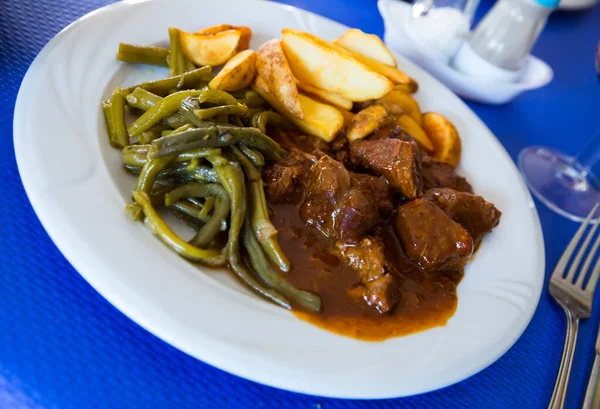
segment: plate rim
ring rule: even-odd
[[[87,269],[84,261],[80,260],[70,246],[67,235],[59,234],[60,227],[53,224],[49,211],[39,200],[39,192],[36,192],[30,171],[23,165],[24,158],[20,135],[23,131],[22,126],[18,121],[23,110],[25,89],[40,61],[59,42],[63,35],[93,16],[107,12],[112,9],[125,8],[143,3],[169,1],[167,0],[125,0],[96,9],[69,24],[52,38],[40,51],[29,67],[20,86],[15,105],[13,120],[13,139],[17,164],[23,185],[34,210],[44,228],[61,253],[81,276],[104,298],[118,310],[137,324],[170,345],[203,362],[232,374],[266,385],[295,392],[335,398],[382,399],[423,393],[446,387],[473,376],[493,363],[507,352],[523,334],[534,316],[542,293],[545,274],[545,248],[540,219],[532,197],[513,160],[495,135],[471,108],[451,90],[421,68],[417,67],[422,73],[454,95],[462,108],[470,111],[475,119],[492,137],[494,147],[511,166],[518,176],[520,187],[525,193],[537,237],[536,251],[539,262],[540,273],[534,289],[532,308],[528,311],[527,318],[520,321],[522,324],[503,348],[492,348],[494,353],[481,360],[480,364],[463,373],[447,377],[445,381],[416,391],[409,394],[389,394],[373,396],[362,393],[355,396],[348,394],[341,395],[337,393],[329,394],[320,390],[317,395],[311,390],[275,381],[267,376],[249,376],[246,372],[227,367],[216,359],[208,358],[205,353],[200,359],[198,352],[182,346],[161,329],[146,320],[143,315],[131,309],[129,304],[123,301],[122,297],[98,284],[96,280],[90,278],[90,274],[81,273]],[[250,0],[255,2],[268,3],[272,7],[290,10],[311,15],[349,28],[344,24],[313,12],[285,4],[271,2],[266,0]],[[405,61],[404,56],[399,59]]]

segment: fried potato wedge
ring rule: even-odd
[[[256,55],[254,51],[250,50],[245,50],[238,53],[228,61],[217,75],[209,82],[209,88],[227,91],[236,91],[247,87],[251,85],[256,74]]]
[[[341,113],[343,117],[344,122],[343,126],[346,130],[350,125],[355,116],[355,114],[348,110],[342,108],[338,108],[338,109]]]
[[[417,124],[421,125],[422,121],[422,116],[420,106],[413,97],[408,94],[398,91],[392,91],[376,101],[378,103],[386,105],[391,112],[396,113],[404,113],[410,116]]]
[[[204,35],[191,34],[183,31],[180,32],[182,50],[186,57],[188,58],[198,66],[217,66],[223,64],[236,54],[241,36],[241,31],[236,29],[231,29],[214,34]]]
[[[423,148],[430,152],[434,151],[434,146],[427,134],[419,124],[413,120],[410,116],[406,114],[401,114],[395,121],[396,125],[399,125],[402,129],[405,132],[414,138],[417,143]]]
[[[252,36],[252,31],[249,27],[243,26],[235,26],[227,24],[221,24],[205,28],[194,33],[194,35],[210,35],[222,32],[223,31],[235,29],[241,31],[241,36],[237,51],[242,51],[249,48],[249,44]]]
[[[434,147],[433,156],[439,160],[450,164],[456,167],[460,161],[462,149],[461,142],[458,132],[454,125],[444,116],[438,113],[430,112],[423,115],[423,121],[422,126],[424,131],[426,132]]]
[[[289,29],[283,29],[282,43],[284,51],[294,74],[300,82],[311,85],[321,89],[339,94],[351,101],[362,101],[381,97],[391,90],[393,84],[385,77],[354,58],[342,48],[310,34],[301,31]]]
[[[306,94],[314,96],[336,107],[341,108],[347,110],[351,110],[353,105],[352,101],[349,100],[338,94],[315,87],[311,85],[298,82],[297,87]]]
[[[337,109],[329,105],[321,103],[299,93],[299,100],[303,116],[302,120],[290,112],[274,95],[269,92],[269,88],[265,79],[260,76],[257,76],[253,85],[252,89],[261,95],[272,106],[281,114],[294,123],[298,128],[307,133],[321,138],[328,142],[333,141],[339,132],[343,129],[344,123],[344,118],[341,112]]]
[[[392,53],[378,36],[372,34],[368,34],[358,29],[349,29],[340,37],[334,41],[337,44],[344,48],[360,54],[378,61],[389,66],[396,67],[396,61]]]
[[[393,119],[389,111],[382,104],[374,104],[362,110],[355,115],[350,124],[347,130],[347,139],[351,142],[364,138],[382,126],[386,125],[388,123]]]
[[[257,59],[256,63],[258,75],[265,80],[269,91],[279,101],[285,106],[287,111],[298,118],[303,118],[303,113],[300,104],[297,83],[281,45],[281,40],[277,39],[273,39],[263,44],[257,51]]]
[[[379,61],[343,47],[334,43],[333,46],[340,51],[344,50],[350,54],[354,59],[365,65],[372,70],[387,78],[395,84],[404,84],[411,87],[418,87],[415,81],[406,74],[395,67],[384,64]]]
[[[415,81],[413,81],[408,84],[398,84],[394,85],[393,90],[404,92],[410,94],[412,94],[418,91],[418,83]]]

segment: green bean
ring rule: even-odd
[[[183,198],[192,197],[216,197],[216,202],[213,214],[206,223],[190,241],[190,243],[198,247],[206,247],[212,242],[214,238],[220,230],[224,221],[226,221],[229,215],[231,204],[229,196],[222,186],[218,184],[189,183],[172,191],[165,196],[165,205],[169,206]]]
[[[216,266],[223,266],[226,262],[226,248],[221,251],[213,249],[201,249],[188,243],[177,236],[159,216],[156,212],[151,203],[150,198],[146,192],[134,191],[133,196],[134,200],[142,207],[145,218],[144,221],[146,226],[167,245],[183,257],[209,265]]]
[[[136,191],[139,191],[149,193],[154,185],[160,171],[164,169],[176,156],[174,154],[151,160],[147,160],[142,169],[137,181],[136,187]]]
[[[171,76],[180,75],[186,71],[186,58],[182,51],[180,33],[179,29],[170,27],[168,30],[170,43],[168,60],[169,72]]]
[[[189,97],[182,100],[180,107],[180,114],[188,124],[189,123],[193,124],[195,127],[200,128],[209,127],[214,125],[214,123],[207,121],[200,120],[193,111],[200,108],[200,104],[197,98],[193,98]]]
[[[110,144],[115,148],[122,148],[129,145],[129,137],[127,134],[125,123],[125,97],[124,97],[121,89],[117,88],[113,93],[111,99],[102,102],[102,106],[105,118]]]
[[[231,126],[214,125],[210,127],[195,129],[191,129],[177,134],[173,134],[154,140],[148,153],[149,158],[159,157],[173,153],[179,153],[198,148],[213,148],[230,146],[241,143],[258,150],[269,160],[280,160],[280,153],[284,154],[285,152],[276,142],[255,128],[242,128]]]
[[[244,175],[238,163],[232,162],[228,162],[225,158],[218,156],[212,156],[208,158],[217,172],[221,181],[231,200],[231,213],[227,244],[229,265],[238,278],[249,287],[264,297],[281,306],[287,309],[291,309],[291,305],[287,299],[281,294],[275,290],[266,288],[259,283],[245,267],[240,259],[239,244],[239,238],[244,221],[246,210],[246,194],[244,180]]]
[[[123,148],[122,153],[122,160],[124,165],[131,165],[141,167],[143,166],[147,159],[147,154],[149,145],[131,145]]]
[[[216,156],[221,155],[221,149],[216,148],[197,148],[199,149],[189,150],[179,154],[176,159],[176,161],[187,161],[191,160],[195,158],[206,158],[212,156]]]
[[[203,226],[205,222],[209,220],[209,217],[202,218],[200,215],[202,208],[199,208],[186,201],[179,201],[170,205],[170,207],[174,208],[180,212],[199,221],[201,221]]]
[[[163,98],[146,90],[142,88],[138,87],[132,92],[126,96],[127,103],[133,108],[139,109],[143,111],[147,111],[162,100]]]
[[[236,147],[232,147],[232,150],[237,159],[241,164],[246,174],[248,179],[250,203],[250,215],[251,225],[254,232],[264,251],[272,262],[284,272],[288,272],[291,267],[291,263],[281,248],[277,238],[278,232],[269,219],[267,206],[260,171],[254,166],[249,158],[245,156],[243,152]]]
[[[131,165],[141,167],[147,162],[147,155],[150,145],[129,145],[131,146],[124,147],[122,151],[122,160],[125,165]],[[180,154],[175,158],[174,162],[179,163],[201,158],[205,158],[212,155],[221,155],[221,149],[197,149],[184,152]]]
[[[260,167],[264,166],[265,162],[263,155],[258,151],[254,150],[243,144],[239,144],[238,146],[242,151],[252,162],[257,168],[262,168]]]
[[[166,126],[161,124],[160,124],[151,128],[147,131],[142,132],[138,137],[140,143],[145,145],[151,143],[152,140],[157,139],[162,136],[162,132],[164,131]]]
[[[196,69],[196,67],[193,62],[186,58],[185,61],[185,71],[192,71]]]
[[[186,91],[180,91],[166,97],[147,111],[132,124],[131,124],[127,130],[132,138],[149,129],[163,119],[175,113],[179,110],[182,100],[189,96],[194,96],[201,92],[197,90],[188,90]]]
[[[168,181],[179,180],[186,182],[191,182],[220,183],[219,179],[214,169],[206,166],[199,166],[190,172],[187,168],[187,164],[185,162],[175,166],[162,169],[156,176],[155,180],[164,180]],[[146,160],[140,164],[123,163],[126,171],[134,175],[140,175]]]
[[[130,63],[151,64],[149,65],[167,66],[167,57],[169,53],[169,50],[164,48],[151,46],[141,46],[125,43],[121,43],[120,42],[116,59],[122,61]]]
[[[224,91],[218,90],[207,90],[198,96],[198,100],[199,104],[210,103],[218,106],[227,105],[239,105],[238,101],[234,97],[228,93]]]
[[[180,113],[176,113],[172,115],[171,115],[164,119],[164,122],[170,127],[174,129],[176,129],[184,125],[188,124],[188,122],[186,118]]]
[[[172,131],[173,134],[182,133],[180,132],[186,131],[194,127],[192,125],[188,123],[188,124],[183,125],[179,127]]]
[[[205,66],[189,72],[163,79],[138,84],[127,88],[127,92],[129,93],[133,92],[137,87],[142,88],[159,96],[165,96],[169,94],[170,90],[176,90],[187,89],[193,87],[197,87],[199,83],[204,81],[207,77],[206,77],[211,71],[211,67]]]
[[[243,104],[250,108],[263,107],[268,107],[268,103],[256,92],[248,89],[242,98],[237,98],[238,102]]]
[[[166,136],[172,134],[174,130],[170,129],[169,130],[165,130],[161,131],[161,137],[164,136]]]
[[[196,116],[201,120],[210,119],[219,116],[235,115],[243,117],[248,116],[249,111],[247,107],[240,104],[234,105],[226,105],[214,107],[209,108],[197,109],[193,111]]]
[[[200,209],[196,208],[186,201],[182,201],[168,208],[177,218],[190,227],[196,231],[202,228],[205,223],[206,222],[201,220],[196,217]]]
[[[229,121],[232,125],[240,127],[244,127],[244,123],[242,121],[238,116],[234,115],[230,115],[229,117]]]
[[[173,190],[174,188],[173,186],[163,185],[156,183],[153,187],[150,193],[151,204],[155,208],[164,207],[165,198],[166,194]]]
[[[277,290],[291,299],[304,309],[311,312],[320,312],[322,303],[320,297],[311,291],[301,290],[295,287],[279,274],[273,270],[258,241],[249,227],[251,222],[247,216],[245,227],[244,225],[242,236],[243,242],[248,254],[250,263],[258,276],[269,286]]]
[[[138,204],[137,203],[134,203],[130,204],[125,207],[125,211],[130,220],[135,221],[142,221],[143,219],[143,211],[142,207]]]
[[[199,181],[207,183],[220,183],[219,179],[215,170],[212,168],[205,166],[198,166],[192,171],[186,170],[187,166],[184,164],[173,168],[168,168],[164,170],[166,176],[179,177],[187,181]]]
[[[207,197],[205,200],[204,205],[201,210],[199,214],[200,217],[205,217],[209,215],[210,211],[214,208],[215,204],[215,198],[213,197]]]
[[[172,204],[171,207],[175,209],[179,212],[191,218],[195,219],[197,230],[201,229],[204,224],[205,223],[210,220],[210,216],[201,214],[205,207],[203,204],[191,197]],[[223,231],[227,230],[227,221],[223,220],[219,231]]]
[[[252,117],[252,126],[261,130],[261,132],[266,133],[267,125],[270,125],[280,127],[287,129],[292,129],[293,127],[292,123],[287,119],[281,115],[273,111],[263,111],[263,112],[256,114]]]

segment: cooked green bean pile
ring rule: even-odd
[[[265,101],[253,91],[248,89],[232,93],[208,89],[207,83],[212,79],[210,67],[196,68],[181,52],[178,36],[172,35],[170,49],[120,44],[117,59],[128,62],[167,66],[172,77],[114,90],[111,98],[102,102],[110,144],[121,150],[124,170],[137,177],[132,203],[126,207],[126,212],[133,221],[141,221],[169,247],[186,259],[210,266],[228,266],[243,283],[274,303],[289,309],[293,306],[316,312],[321,309],[321,299],[314,293],[296,288],[280,274],[291,270],[290,262],[280,247],[276,230],[269,218],[261,175],[264,162],[279,159],[287,153],[266,134],[267,125],[290,127],[289,121],[270,109]],[[157,213],[160,208],[168,209],[197,232],[190,241],[182,240]],[[130,113],[137,118],[130,123],[126,122]]]

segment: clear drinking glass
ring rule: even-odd
[[[525,148],[519,155],[519,166],[526,181],[534,195],[552,210],[574,221],[582,222],[596,203],[600,202],[600,130],[586,145],[577,157],[571,157],[551,148],[538,146]]]

